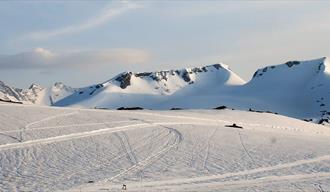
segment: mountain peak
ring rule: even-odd
[[[32,90],[33,89],[40,89],[41,91],[42,87],[41,86],[35,83],[32,83],[29,87],[28,89]]]
[[[211,72],[215,72],[221,70],[230,73],[230,70],[228,66],[224,64],[218,63],[217,64],[205,65],[207,66],[199,67],[186,68],[174,70],[165,70],[150,72],[137,72],[135,73],[127,71],[119,74],[112,79],[113,80],[119,83],[119,86],[123,89],[124,89],[131,85],[131,82],[132,78],[142,79],[145,80],[150,81],[161,82],[165,83],[171,78],[178,78],[189,84],[192,84],[197,75],[199,74]],[[104,85],[110,81],[106,81],[108,82],[102,84]]]
[[[286,74],[300,73],[302,75],[310,75],[314,74],[311,72],[315,72],[314,75],[321,72],[325,72],[330,73],[330,65],[328,68],[328,59],[327,57],[323,57],[321,58],[310,60],[305,60],[301,61],[295,60],[288,61],[282,64],[276,65],[267,66],[256,71],[253,76],[253,79],[258,78],[264,76],[268,76],[271,74],[277,73]]]

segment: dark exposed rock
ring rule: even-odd
[[[161,72],[156,72],[151,74],[150,77],[154,80],[159,81],[163,80],[167,81],[168,79],[167,75],[171,72],[169,71],[159,71]]]
[[[124,89],[128,86],[131,85],[131,82],[130,82],[132,74],[131,72],[127,72],[125,73],[124,73],[119,76],[115,79],[116,81],[120,82],[120,86],[123,90]]]
[[[318,74],[321,70],[323,65],[323,63],[320,63],[318,66],[318,70],[317,72]]]
[[[94,87],[97,89],[98,89],[104,86],[101,84],[99,84]]]
[[[204,71],[200,68],[194,68],[193,67],[192,72],[197,73],[203,72]]]
[[[314,119],[303,119],[303,121],[310,122],[314,121],[312,120]]]
[[[253,78],[257,76],[258,72],[257,70],[253,75]]]
[[[159,82],[160,81],[167,81],[170,75],[174,76],[177,75],[181,78],[186,82],[190,83],[191,81],[191,75],[205,72],[210,71],[208,70],[213,71],[212,68],[209,67],[213,67],[218,70],[223,68],[224,67],[220,64],[214,64],[209,66],[201,67],[197,67],[188,69],[174,70],[167,70],[154,72],[134,73],[124,73],[119,76],[115,79],[121,83],[120,85],[123,89],[130,85],[130,78],[132,74],[136,77],[143,78],[150,78],[155,81]]]
[[[224,68],[219,64],[215,64],[212,66],[218,70],[222,68]]]
[[[267,72],[267,69],[269,68],[266,67],[261,71],[266,72]]]
[[[117,108],[117,110],[143,110],[143,108],[139,107],[121,107]]]
[[[182,110],[182,108],[172,108],[169,110]]]
[[[329,119],[327,119],[321,118],[318,122],[318,124],[323,124],[325,122],[329,123]]]
[[[33,84],[32,83],[28,89],[42,89],[40,86],[34,83]],[[55,85],[56,87],[56,84]]]
[[[94,107],[94,109],[109,110],[109,108],[101,107]]]
[[[100,88],[105,86],[103,84],[99,84],[95,86],[95,89],[90,92],[89,95],[93,95],[95,92],[96,91],[98,90],[96,89],[100,89]],[[79,92],[79,94],[82,94],[84,92]]]
[[[242,126],[238,126],[238,125],[234,123],[231,125],[225,125],[225,127],[237,128],[242,129],[244,128]]]
[[[285,63],[288,67],[291,67],[295,65],[299,65],[301,63],[298,61],[289,61]]]
[[[249,109],[250,112],[265,113],[278,114],[277,112],[268,111],[264,111],[254,110],[250,108]]]
[[[19,102],[15,101],[7,100],[0,99],[0,102],[4,102],[18,104],[23,104],[23,102]]]
[[[222,110],[228,108],[225,106],[220,106],[213,109]]]
[[[146,72],[142,73],[136,73],[135,76],[138,77],[147,77],[151,75],[153,73],[149,72]]]
[[[189,82],[191,81],[190,77],[187,71],[188,70],[184,70],[182,74],[182,77],[184,81]]]

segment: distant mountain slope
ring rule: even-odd
[[[0,81],[0,98],[2,101],[15,102],[34,103],[36,102],[38,95],[42,90],[43,89],[39,86],[35,84],[33,84],[27,89],[20,89],[11,87],[5,84],[4,82]]]
[[[151,109],[160,109],[183,108],[187,109],[206,108],[212,108],[223,105],[234,108],[255,111],[270,111],[293,117],[321,123],[329,121],[330,117],[330,65],[327,57],[308,61],[290,61],[283,64],[269,66],[257,70],[251,80],[247,83],[223,64],[214,64],[209,66],[163,71],[138,73],[124,72],[105,82],[78,89],[74,89],[59,83],[46,90],[35,85],[25,90],[13,88],[0,83],[0,99],[43,105],[66,106],[89,108],[141,107]]]
[[[309,118],[316,118],[323,117],[327,119],[330,112],[330,83],[329,62],[327,58],[323,58],[319,59],[306,61],[292,61],[279,65],[266,67],[256,71],[252,80],[239,89],[236,94],[245,99],[249,99],[250,107],[254,107],[260,110],[268,110],[277,112],[289,116],[308,119]]]
[[[167,109],[169,106],[162,106],[161,103],[175,97],[176,95],[197,94],[219,94],[223,90],[229,87],[244,84],[245,82],[230,70],[227,65],[219,64],[212,65],[198,68],[189,68],[178,70],[174,70],[154,72],[139,73],[125,72],[118,75],[112,79],[103,83],[80,89],[80,91],[55,103],[58,106],[79,106],[92,108],[96,107],[105,108],[111,108],[135,106],[139,106],[156,109]]]
[[[8,102],[21,103],[28,104],[49,105],[53,105],[53,103],[66,97],[74,93],[77,90],[60,83],[55,83],[52,87],[48,88],[43,88],[36,84],[32,84],[28,89],[22,89],[14,88],[10,86],[5,84],[4,82],[0,81],[0,100]]]

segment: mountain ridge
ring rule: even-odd
[[[273,111],[284,115],[316,122],[327,122],[330,118],[330,95],[330,71],[329,62],[327,56],[319,59],[300,61],[289,61],[283,64],[266,66],[257,70],[250,81],[246,82],[231,70],[228,65],[219,63],[200,67],[185,68],[176,70],[165,70],[150,72],[123,72],[106,81],[83,88],[72,88],[61,83],[56,83],[50,88],[43,88],[33,83],[29,89],[19,89],[10,87],[0,82],[0,99],[10,101],[31,104],[96,108],[141,107],[151,109],[158,109],[183,108],[187,109],[212,108],[222,105],[245,110]]]

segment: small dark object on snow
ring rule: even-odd
[[[93,180],[89,180],[88,183],[94,183],[94,181]]]
[[[121,108],[117,108],[117,110],[143,110],[143,108],[139,107],[119,107]]]
[[[182,110],[182,108],[172,108],[169,110]]]
[[[222,110],[228,108],[225,106],[220,106],[213,109]]]
[[[225,125],[225,127],[227,127],[238,128],[243,129],[243,127],[239,126],[234,123],[235,124],[229,125]]]
[[[123,184],[122,189],[123,190],[127,190],[127,188],[125,184]]]

